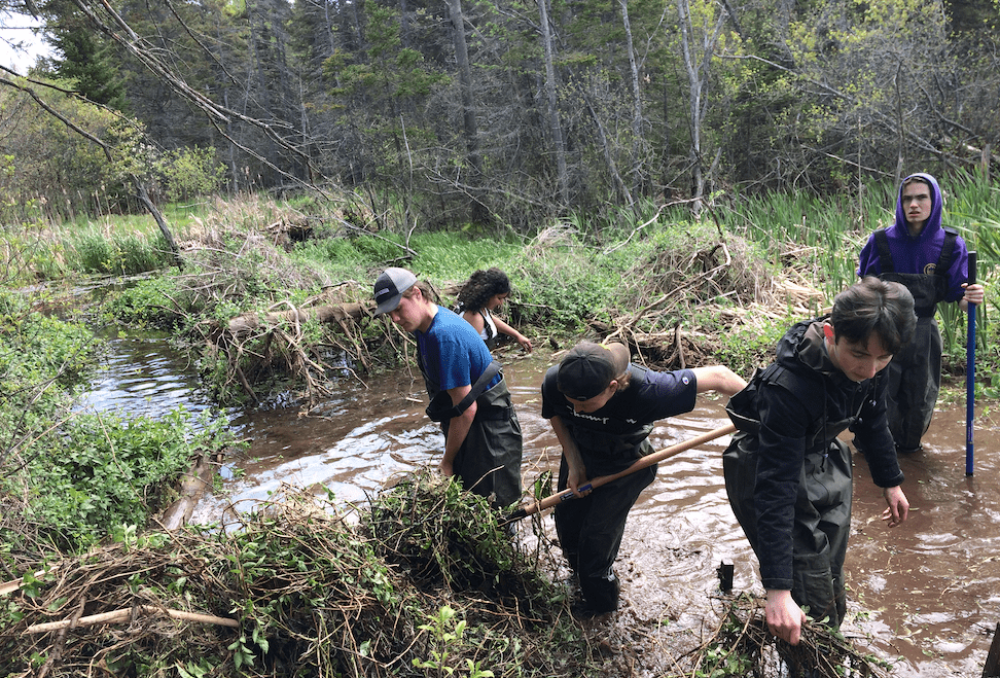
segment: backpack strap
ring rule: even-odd
[[[947,277],[955,251],[958,234],[954,229],[949,228],[945,228],[945,237],[939,259],[935,267],[935,274],[941,276]]]
[[[439,422],[461,416],[479,396],[485,392],[491,380],[503,369],[498,360],[493,360],[473,385],[469,393],[456,405],[451,404],[450,396],[446,390],[438,393],[425,410],[426,414],[432,421]]]
[[[888,238],[885,229],[878,229],[873,234],[875,243],[879,254],[879,258],[881,273],[893,273],[895,271],[890,252]]]
[[[495,324],[491,324],[490,320],[487,316],[489,313],[484,306],[479,312],[483,319],[484,325],[484,330],[487,335],[485,339],[488,342],[496,336]]]

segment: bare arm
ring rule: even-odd
[[[494,314],[493,319],[498,331],[514,338],[521,347],[521,348],[527,352],[531,352],[532,346],[531,342],[522,334]]]
[[[457,454],[468,434],[477,411],[477,404],[474,400],[469,408],[459,416],[450,419],[443,458],[439,466],[441,473],[446,476],[454,475],[453,463]],[[458,405],[471,390],[471,384],[447,390],[454,406]]]
[[[728,396],[734,395],[743,389],[747,383],[744,379],[725,366],[717,365],[697,368],[692,369],[696,376],[698,393],[709,391],[716,391]]]
[[[567,484],[576,496],[586,496],[591,490],[581,492],[577,489],[586,483],[587,477],[587,472],[575,442],[562,420],[560,416],[554,416],[549,420],[562,448],[564,457],[567,463],[569,470]]]

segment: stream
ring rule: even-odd
[[[850,605],[844,635],[871,635],[876,653],[897,662],[893,675],[909,678],[980,677],[1000,614],[1000,483],[996,449],[1000,436],[989,406],[981,407],[976,419],[974,476],[965,475],[965,399],[941,403],[924,442],[925,452],[899,460],[907,479],[902,486],[911,504],[910,520],[890,531],[879,519],[885,504],[861,457],[855,454],[855,492],[851,541],[845,566]],[[437,461],[444,442],[440,430],[424,416],[426,396],[415,364],[388,374],[341,382],[339,394],[305,417],[295,409],[225,411],[237,436],[250,442],[246,454],[223,465],[221,491],[205,496],[194,509],[191,523],[224,524],[268,499],[285,486],[333,492],[339,502],[362,503],[398,476]],[[713,618],[713,600],[719,597],[716,569],[721,562],[734,564],[734,594],[747,590],[762,593],[752,552],[729,507],[723,482],[721,454],[729,440],[726,436],[661,463],[658,475],[631,512],[616,570],[622,581],[622,609],[606,623],[610,636],[635,623],[678,626],[707,636],[704,620]],[[194,416],[211,406],[192,367],[170,348],[167,336],[112,336],[105,369],[79,403],[79,408],[156,416],[182,404]],[[527,489],[544,470],[557,471],[561,451],[548,423],[540,417],[540,384],[551,356],[525,355],[516,349],[499,354],[523,430],[524,447],[523,478]],[[694,412],[659,423],[650,438],[658,450],[728,423],[721,399],[700,399]],[[542,522],[553,533],[549,515]]]

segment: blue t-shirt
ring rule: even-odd
[[[660,420],[692,411],[696,403],[697,381],[694,373],[687,369],[668,372],[656,372],[634,365],[629,366],[632,374],[630,386],[623,391],[617,391],[602,408],[591,413],[576,413],[573,406],[557,388],[558,365],[548,369],[542,385],[542,417],[548,419],[558,415],[571,427],[594,430],[617,435],[626,435],[636,433]]]
[[[429,395],[433,398],[438,392],[474,384],[493,360],[491,353],[472,325],[449,309],[440,306],[427,332],[415,331],[415,336],[425,372],[425,380]],[[498,373],[489,384],[490,389],[502,379]]]

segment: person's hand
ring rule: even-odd
[[[444,477],[450,477],[454,475],[454,471],[453,464],[448,461],[442,460],[439,465],[439,470]]]
[[[962,287],[965,289],[964,299],[967,303],[979,305],[983,303],[985,296],[985,291],[983,286],[978,284],[969,285],[968,283],[963,283]]]
[[[586,496],[593,490],[589,489],[581,491],[579,488],[583,485],[586,485],[588,480],[586,474],[585,469],[578,469],[570,468],[567,478],[567,486],[573,491],[574,496],[581,497]]]
[[[523,335],[519,334],[516,339],[521,348],[526,352],[530,353],[532,350],[532,345],[529,339]]]
[[[883,489],[883,495],[889,507],[882,513],[882,520],[887,522],[888,527],[892,528],[905,521],[908,515],[909,504],[904,494],[899,486]]]
[[[800,641],[802,625],[806,622],[807,616],[793,599],[789,590],[768,590],[765,614],[769,632],[793,645],[797,645]]]

